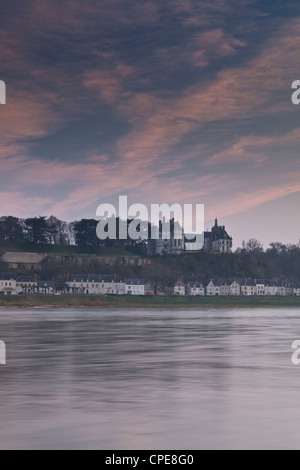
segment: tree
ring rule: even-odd
[[[282,243],[278,242],[273,242],[269,244],[270,248],[267,251],[267,253],[274,254],[276,255],[280,253],[281,252],[284,245]]]
[[[60,220],[53,216],[50,216],[47,222],[48,229],[47,233],[50,245],[51,244],[65,245],[69,244],[70,240],[70,227],[67,223]]]
[[[46,235],[48,244],[56,244],[59,231],[58,226],[54,223],[49,223],[49,221],[47,221]]]
[[[247,242],[243,241],[242,245],[244,250],[249,253],[260,253],[264,252],[262,243],[260,242],[256,239],[252,238],[253,239],[249,239]]]
[[[9,217],[4,217],[0,219],[0,238],[2,241],[6,241],[16,243],[24,241],[24,236],[21,224],[20,223],[19,219],[11,216],[7,216]]]
[[[83,219],[74,223],[74,227],[75,239],[76,245],[82,247],[95,249],[99,249],[102,245],[102,243],[97,236],[96,232],[96,228],[98,223],[96,220],[90,219]]]
[[[47,232],[48,228],[46,220],[46,217],[39,216],[39,217],[25,219],[25,224],[27,232],[27,237],[28,241],[37,244],[43,243],[47,242]]]

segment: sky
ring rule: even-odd
[[[270,242],[297,243],[300,238],[299,204],[300,178],[299,154],[300,134],[300,107],[291,103],[291,84],[300,78],[299,62],[300,40],[300,1],[255,0],[146,0],[21,0],[9,0],[0,6],[0,79],[6,82],[7,105],[0,105],[0,215],[23,217],[50,215],[69,221],[96,217],[96,208],[103,203],[117,204],[119,195],[127,195],[130,203],[156,204],[160,203],[205,204],[205,228],[211,228],[215,216],[232,237],[236,248],[244,239],[257,238],[267,247]]]

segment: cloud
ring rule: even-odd
[[[24,191],[0,191],[0,199],[2,208],[1,211],[1,216],[8,216],[13,215],[22,218],[27,216],[40,214],[47,210],[49,203],[49,199],[42,197],[32,197],[28,195],[24,198]]]
[[[290,147],[293,154],[300,143],[300,127],[286,134],[279,136],[257,136],[253,135],[249,136],[244,136],[235,140],[235,142],[227,148],[209,157],[202,163],[206,166],[210,166],[218,164],[223,164],[228,162],[243,163],[249,161],[255,166],[258,167],[270,165],[272,160],[272,155],[280,149],[281,149],[283,154],[287,154]]]
[[[149,158],[158,160],[164,157],[172,147],[179,143],[184,136],[201,128],[208,123],[252,118],[286,111],[295,112],[290,105],[290,101],[282,90],[288,90],[290,86],[288,75],[292,66],[296,63],[300,46],[299,20],[295,20],[284,26],[279,33],[269,41],[263,52],[239,68],[228,68],[221,71],[212,80],[200,85],[192,85],[175,97],[157,97],[146,93],[131,92],[125,77],[121,77],[116,68],[113,72],[89,72],[84,84],[97,91],[101,98],[114,105],[118,111],[123,113],[133,125],[132,131],[117,143],[118,155],[131,161],[134,159],[145,162]],[[223,34],[219,29],[199,35],[198,39],[211,44],[222,42]],[[232,38],[220,48],[221,54],[231,52],[232,44],[241,42]],[[139,71],[130,69],[130,76],[138,81]],[[139,100],[142,104],[137,112]]]
[[[189,64],[190,66],[203,68],[213,63],[216,59],[228,56],[236,53],[240,48],[246,46],[245,42],[233,37],[233,35],[224,31],[220,28],[217,28],[191,34],[190,34],[186,40],[180,42],[175,46],[164,48],[159,48],[156,53],[156,55],[160,60],[164,62],[164,66],[173,67],[171,68],[177,69],[184,64]]]
[[[127,96],[125,89],[126,87],[126,80],[132,78],[134,71],[133,67],[128,66],[123,64],[119,64],[112,70],[96,71],[92,71],[88,72],[85,76],[84,82],[84,86],[89,89],[97,92],[100,98],[109,104],[113,104]]]
[[[215,213],[220,213],[224,217],[241,213],[252,209],[267,202],[274,201],[289,195],[300,193],[300,172],[292,177],[292,181],[281,183],[261,189],[239,192],[235,197],[229,197],[225,200],[221,202],[217,202],[214,207]],[[209,219],[213,219],[213,214],[212,211],[209,215]]]

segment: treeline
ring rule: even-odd
[[[12,216],[0,217],[0,242],[5,243],[23,244],[44,245],[73,245],[82,248],[83,252],[97,253],[102,248],[120,247],[138,254],[146,254],[147,248],[145,237],[138,240],[112,240],[108,239],[104,240],[100,240],[96,234],[96,228],[99,221],[92,219],[85,219],[68,223],[60,220],[53,216],[49,217],[41,216],[32,218],[20,219]],[[119,230],[119,219],[116,219],[117,234]],[[127,220],[127,225],[131,224],[131,220]]]
[[[12,216],[0,217],[0,239],[2,242],[17,243],[51,244],[58,244],[62,245],[71,243],[69,231],[71,225],[61,221],[53,217],[48,218],[40,216],[38,217],[23,219],[19,219]]]

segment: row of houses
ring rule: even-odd
[[[9,294],[46,294],[63,293],[84,294],[88,295],[92,294],[105,295],[155,295],[151,283],[147,283],[142,279],[128,279],[124,280],[115,275],[85,275],[75,274],[70,276],[70,280],[62,287],[57,285],[54,281],[35,280],[31,275],[23,276],[17,276],[12,273],[0,273],[0,293]]]
[[[31,276],[17,276],[12,273],[0,273],[0,293],[9,294],[30,293],[49,294],[53,294],[56,290],[56,283],[53,281],[37,281]]]
[[[197,282],[192,282],[184,283],[182,278],[178,279],[174,286],[166,287],[161,284],[155,286],[150,282],[146,282],[142,279],[123,279],[116,275],[104,275],[94,274],[90,275],[72,274],[67,282],[59,287],[54,281],[35,280],[32,276],[17,276],[12,273],[0,273],[0,293],[9,294],[53,294],[57,293],[72,294],[97,295],[127,295],[140,296],[163,295],[188,296],[252,296],[256,295],[261,296],[300,296],[300,287],[288,281],[251,279],[225,279],[211,280],[207,283]]]
[[[254,279],[238,280],[226,279],[212,280],[206,285],[199,282],[190,282],[186,284],[180,278],[174,286],[174,295],[181,296],[185,295],[192,296],[239,296],[252,296],[256,295],[261,296],[300,296],[300,287],[291,282],[275,280],[260,280]]]
[[[82,275],[74,274],[70,276],[70,279],[66,284],[68,292],[87,294],[110,295],[154,295],[152,284],[146,282],[142,279],[123,279],[115,275]]]

